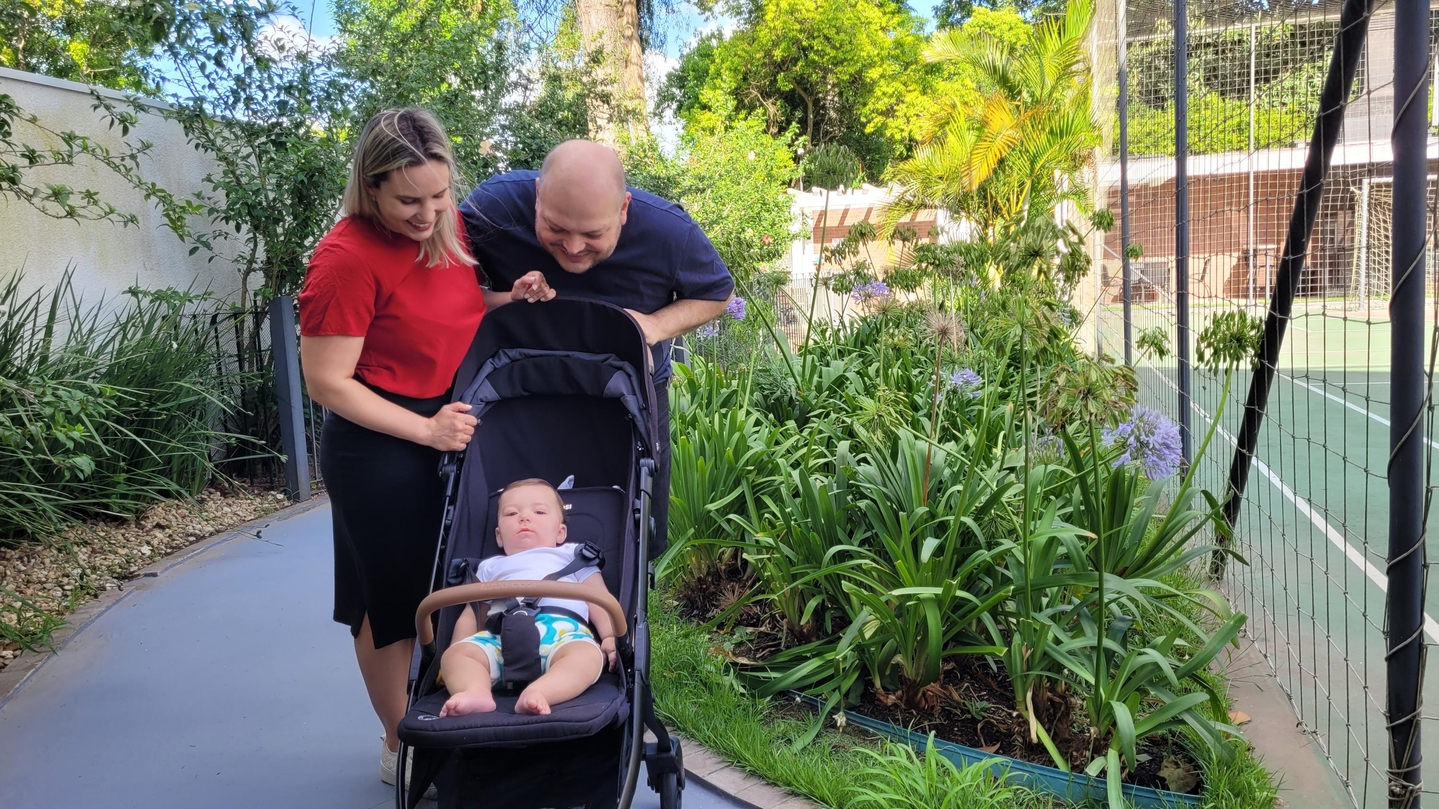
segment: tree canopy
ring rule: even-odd
[[[770,0],[749,5],[741,28],[728,38],[715,35],[700,40],[683,58],[659,95],[660,104],[686,121],[698,110],[712,107],[707,99],[725,97],[737,113],[758,115],[772,136],[793,128],[810,148],[832,143],[845,145],[859,157],[869,177],[878,178],[893,159],[907,154],[929,104],[929,93],[942,73],[919,58],[924,45],[923,21],[901,5],[885,0]]]
[[[294,24],[297,11],[282,0],[206,0],[144,7],[157,13],[154,30],[134,30],[132,39],[112,39],[104,57],[84,47],[90,11],[110,6],[88,0],[61,0],[43,7],[49,27],[35,25],[41,7],[5,8],[7,31],[22,32],[5,42],[4,63],[138,92],[124,101],[96,94],[97,128],[114,128],[124,141],[144,117],[162,116],[181,126],[191,146],[212,159],[212,168],[198,186],[172,192],[148,180],[149,143],[107,149],[81,133],[52,131],[8,95],[0,94],[0,194],[58,218],[137,224],[135,213],[114,208],[96,192],[43,181],[41,170],[89,162],[111,170],[141,190],[180,239],[237,269],[243,298],[294,292],[302,279],[309,250],[334,220],[354,138],[372,113],[388,107],[422,105],[434,111],[449,133],[465,181],[477,182],[499,170],[538,167],[548,150],[565,139],[596,136],[594,110],[612,105],[622,111],[602,49],[593,48],[576,6],[555,2],[555,17],[537,29],[536,6],[503,0],[336,0],[337,37],[319,43]],[[686,204],[742,278],[781,256],[788,241],[789,203],[784,191],[795,174],[796,137],[790,127],[772,134],[764,117],[735,109],[731,99],[713,95],[697,106],[677,156],[664,155],[645,136],[621,143],[637,178]],[[50,145],[25,142],[39,133]],[[167,105],[150,104],[145,97],[163,97]]]
[[[501,106],[510,84],[511,66],[516,57],[512,35],[515,12],[506,0],[480,3],[469,0],[335,0],[335,20],[341,36],[336,60],[359,90],[350,108],[355,126],[361,126],[374,113],[391,106],[425,106],[438,116],[451,135],[458,162],[468,170],[485,176],[496,166],[495,150],[485,145],[497,139]]]
[[[1065,0],[940,0],[933,11],[938,29],[956,28],[966,24],[977,12],[988,11],[1011,11],[1026,20],[1034,20],[1046,15],[1063,14],[1065,7]]]
[[[1094,10],[1091,0],[1071,0],[1066,14],[1025,29],[1022,38],[1012,42],[989,36],[977,38],[962,28],[942,31],[933,36],[925,57],[932,62],[960,64],[974,83],[971,91],[948,95],[928,122],[923,141],[913,157],[896,165],[890,175],[900,188],[896,199],[886,212],[889,227],[904,215],[925,208],[942,208],[962,217],[975,226],[974,244],[1012,250],[1016,244],[1051,250],[1060,239],[1078,245],[1079,233],[1060,233],[1050,213],[1066,199],[1088,208],[1083,185],[1072,181],[1091,160],[1100,135],[1091,104],[1092,80],[1084,49]],[[1085,251],[1070,249],[1071,265],[1060,260],[1040,262],[1037,266],[1058,267],[1061,287],[1072,283],[1087,267],[1072,264]]]
[[[1317,114],[1318,100],[1338,26],[1336,21],[1315,20],[1256,26],[1252,33],[1247,24],[1190,35],[1188,75],[1190,150],[1196,153],[1244,151],[1249,149],[1251,49],[1254,69],[1254,149],[1282,147],[1306,140]],[[1157,20],[1157,36],[1131,43],[1128,56],[1131,92],[1129,115],[1130,152],[1134,155],[1172,155],[1174,151],[1174,79],[1172,39],[1162,35],[1169,29],[1166,20]]]
[[[175,4],[166,0],[139,0],[123,3],[107,3],[88,0],[8,0],[0,5],[0,66],[124,90],[153,90],[142,63],[169,34],[177,16]]]
[[[683,203],[742,285],[782,258],[789,245],[791,218],[790,202],[784,190],[795,177],[796,167],[793,157],[796,140],[792,130],[777,137],[767,134],[765,122],[758,115],[735,113],[724,95],[709,99],[711,106],[691,119],[681,139],[679,151],[673,160],[654,151],[652,141],[644,148],[632,149],[626,158],[629,183]]]

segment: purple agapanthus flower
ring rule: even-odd
[[[961,395],[972,398],[979,395],[983,386],[983,380],[981,376],[971,369],[965,368],[953,372],[949,377],[949,384]]]
[[[861,302],[874,299],[886,299],[890,297],[892,293],[886,284],[881,281],[873,281],[855,288],[851,294],[851,298],[857,302]]]
[[[713,322],[709,322],[699,327],[695,333],[697,337],[709,338],[717,336],[719,332],[719,328],[717,324]]]
[[[1131,410],[1129,418],[1114,429],[1104,431],[1102,438],[1105,443],[1117,445],[1123,450],[1115,462],[1115,466],[1132,463],[1138,464],[1150,480],[1159,480],[1177,473],[1181,460],[1181,446],[1178,426],[1156,410],[1136,404]]]
[[[732,298],[726,307],[726,312],[734,320],[741,321],[745,319],[746,315],[746,302],[744,298],[736,296]]]
[[[1051,433],[1038,436],[1032,445],[1032,458],[1036,461],[1042,463],[1056,463],[1064,458],[1065,447],[1061,438],[1056,434]]]

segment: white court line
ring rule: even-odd
[[[1343,552],[1348,560],[1361,569],[1364,573],[1381,591],[1387,595],[1388,577],[1376,568],[1361,551],[1349,544],[1343,535],[1327,523],[1310,505],[1305,498],[1299,496],[1289,487],[1264,463],[1255,456],[1252,460],[1259,472],[1263,475],[1318,528],[1324,533],[1331,543]],[[1439,644],[1439,622],[1425,613],[1424,620],[1424,631],[1433,643]],[[1220,426],[1217,431],[1224,439],[1238,447],[1235,438]],[[1209,415],[1197,405],[1193,407],[1204,420],[1212,422]]]
[[[1297,385],[1322,396],[1360,414],[1365,416],[1386,427],[1392,426],[1390,420],[1373,413],[1364,408],[1345,399],[1334,395],[1325,390],[1311,385],[1296,378],[1280,373],[1279,375]],[[1432,440],[1428,440],[1429,445],[1439,451],[1439,444]]]
[[[1343,386],[1345,389],[1363,387],[1380,387],[1389,385],[1391,383],[1387,381],[1351,380],[1345,380]]]

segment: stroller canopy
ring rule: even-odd
[[[575,298],[559,298],[545,303],[508,305],[488,313],[457,373],[455,390],[457,399],[471,384],[485,362],[507,349],[523,349],[554,352],[569,352],[593,355],[611,355],[647,377],[652,356],[639,326],[625,310],[604,302]],[[652,385],[646,385],[645,405],[652,410],[653,394]]]

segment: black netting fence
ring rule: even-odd
[[[1396,216],[1415,204],[1396,198],[1395,154],[1390,141],[1397,110],[1406,109],[1395,82],[1396,8],[1391,2],[1367,6],[1367,34],[1354,52],[1356,27],[1341,22],[1341,2],[1276,4],[1191,2],[1184,20],[1187,65],[1177,65],[1175,5],[1151,0],[1123,1],[1101,14],[1095,35],[1096,70],[1124,70],[1127,87],[1102,99],[1111,127],[1095,173],[1096,202],[1119,213],[1127,185],[1128,219],[1094,245],[1093,336],[1102,351],[1138,366],[1142,402],[1180,421],[1186,405],[1193,448],[1218,418],[1214,439],[1197,463],[1200,482],[1215,493],[1228,491],[1254,373],[1242,369],[1231,381],[1193,365],[1195,339],[1216,315],[1238,309],[1265,319],[1283,279],[1280,272],[1319,114],[1321,90],[1336,54],[1358,58],[1348,103],[1320,128],[1337,137],[1280,346],[1268,365],[1272,381],[1235,522],[1235,547],[1249,564],[1228,566],[1221,585],[1235,608],[1249,614],[1246,643],[1268,664],[1301,724],[1358,807],[1389,805],[1391,758],[1386,670],[1389,601],[1404,584],[1389,579],[1391,421],[1396,383],[1390,356],[1396,339],[1433,344],[1435,259],[1432,251],[1436,168],[1431,99],[1425,93],[1406,108],[1424,119],[1428,140],[1427,279],[1401,294],[1426,296],[1425,338],[1407,324],[1396,338],[1391,291],[1411,263],[1393,261]],[[1187,103],[1187,145],[1176,143],[1176,102]],[[1422,617],[1424,643],[1439,642],[1439,624]],[[1424,471],[1435,443],[1423,437]],[[1407,685],[1422,698],[1423,674]],[[1178,192],[1187,188],[1187,214]]]

